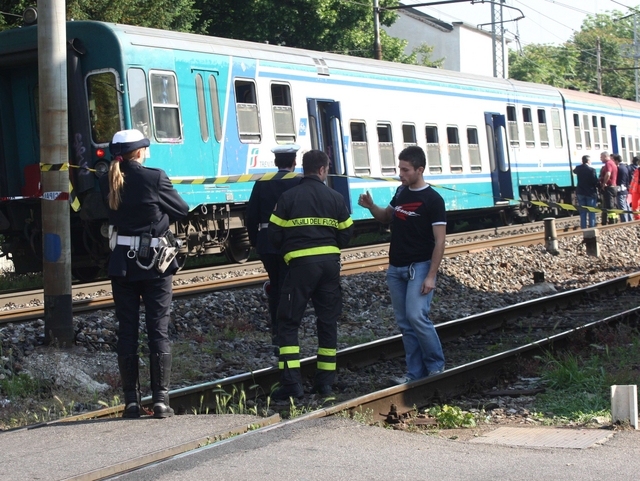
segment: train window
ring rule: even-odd
[[[395,161],[391,125],[387,123],[377,123],[378,144],[378,148],[382,173],[384,175],[396,175]]]
[[[204,83],[201,75],[197,74],[195,78],[196,94],[198,113],[199,120],[201,136],[203,141],[207,142],[209,138],[209,133],[208,122],[206,112],[206,107],[204,89]]]
[[[86,79],[92,139],[95,144],[108,144],[112,139],[113,134],[122,129],[122,125],[120,112],[119,83],[115,73],[111,71],[102,71],[89,74]]]
[[[427,152],[427,161],[430,174],[431,173],[441,173],[442,171],[439,141],[438,130],[437,126],[431,125],[427,125],[425,128],[425,132]]]
[[[481,172],[481,162],[477,128],[473,127],[467,127],[467,139],[471,171],[474,172]]]
[[[594,143],[594,148],[596,149],[600,149],[600,130],[598,127],[598,117],[594,115],[592,118],[593,135]]]
[[[519,137],[517,119],[517,114],[515,106],[507,106],[507,117],[509,132],[510,145],[515,146],[519,146]]]
[[[523,115],[523,120],[525,135],[525,140],[526,146],[530,148],[535,147],[534,127],[533,122],[532,115],[530,107],[523,107],[522,111]]]
[[[151,138],[149,108],[148,99],[146,79],[144,71],[138,68],[130,68],[127,75],[128,79],[128,86],[130,110],[131,114],[132,127],[140,131],[147,138]]]
[[[627,151],[626,138],[623,136],[621,136],[621,144],[622,158],[625,159],[627,155]]]
[[[404,147],[414,146],[417,145],[417,141],[416,134],[415,125],[411,124],[403,124],[402,127]]]
[[[537,110],[539,132],[541,147],[545,148],[549,148],[549,139],[547,122],[546,117],[546,111],[542,108]]]
[[[563,148],[563,143],[562,132],[560,116],[559,109],[551,109],[551,116],[553,133],[554,143],[555,148]]]
[[[590,127],[589,116],[585,114],[583,116],[584,142],[584,148],[586,149],[590,149],[592,148],[591,137],[591,129]]]
[[[640,139],[637,137],[635,137],[635,151],[637,156],[640,151]]]
[[[251,80],[235,80],[235,84],[236,106],[238,129],[240,140],[245,143],[259,143],[261,140],[261,135],[260,122],[255,83]]]
[[[176,77],[173,72],[165,72],[151,71],[150,76],[151,94],[154,125],[156,139],[160,142],[174,142],[182,140],[182,136],[178,94]]]
[[[606,126],[606,120],[604,116],[600,117],[600,122],[602,138],[603,149],[608,149],[608,134]]]
[[[296,138],[290,88],[289,84],[283,84],[273,83],[271,87],[272,106],[275,138],[277,143],[291,143],[295,142]]]
[[[627,162],[632,163],[633,155],[633,141],[632,137],[629,136],[628,139],[629,161]],[[627,161],[627,160],[624,156],[623,158],[623,162]]]
[[[574,132],[575,136],[576,146],[577,149],[581,149],[583,148],[582,139],[582,132],[580,126],[580,119],[579,114],[575,113],[573,114]]]
[[[366,130],[366,126],[364,122],[351,122],[350,126],[351,134],[353,158],[355,173],[358,174],[370,174],[370,165],[368,153],[368,148]]]
[[[211,101],[212,114],[214,123],[214,134],[217,141],[220,142],[222,138],[222,126],[220,113],[218,92],[217,81],[214,75],[209,75],[209,89]]]
[[[459,136],[458,132],[458,128],[454,126],[448,126],[447,129],[447,137],[449,152],[449,157],[450,169],[452,173],[461,173],[463,169],[462,162]]]

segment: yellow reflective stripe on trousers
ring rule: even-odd
[[[319,348],[318,351],[318,355],[321,356],[336,356],[337,349],[325,348]]]
[[[284,370],[285,368],[285,362],[288,368],[300,368],[300,360],[289,360],[285,361],[280,361],[278,364],[279,370]],[[335,370],[335,364],[333,369]]]
[[[298,346],[281,346],[279,350],[280,355],[293,354],[299,354],[300,352],[300,347]]]
[[[336,369],[336,363],[321,362],[317,362],[317,369],[322,370],[331,371],[335,371]]]
[[[326,254],[340,254],[340,249],[335,246],[321,246],[323,247],[318,247],[303,249],[298,250],[287,253],[284,257],[285,262],[288,264],[291,259],[308,256]]]

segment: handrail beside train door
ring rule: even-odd
[[[489,148],[491,175],[494,204],[498,205],[508,203],[508,199],[513,199],[513,185],[508,154],[506,130],[506,116],[501,114],[492,112],[485,112],[485,123]]]
[[[330,174],[335,174],[327,179],[327,185],[342,194],[350,213],[352,212],[349,185],[349,179],[345,176],[348,172],[346,164],[346,153],[344,149],[343,134],[340,107],[340,103],[336,101],[323,99],[307,99],[309,119],[309,130],[312,148],[324,151],[330,157]]]

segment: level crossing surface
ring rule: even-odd
[[[636,479],[640,468],[640,431],[602,431],[602,441],[583,449],[522,447],[451,440],[441,437],[369,426],[344,418],[301,418],[279,424],[270,425],[215,443],[216,434],[257,425],[263,419],[250,416],[228,416],[184,415],[162,420],[143,418],[139,420],[111,419],[50,424],[42,428],[0,433],[0,480],[90,480],[106,473],[105,467],[149,456],[160,450],[198,440],[201,447],[108,479],[131,480],[182,480],[225,479],[356,480],[519,480],[561,479],[565,480]],[[201,442],[208,436],[211,442]]]

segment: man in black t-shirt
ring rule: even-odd
[[[446,233],[446,216],[444,200],[423,178],[426,162],[425,154],[420,147],[412,146],[403,150],[399,156],[399,165],[401,185],[386,208],[377,206],[368,192],[359,196],[359,205],[370,210],[375,219],[383,223],[391,223],[390,265],[386,274],[396,320],[401,331],[406,355],[407,375],[400,382],[410,382],[440,372],[444,369],[444,356],[438,335],[429,317],[430,306],[436,284],[436,275],[444,253]]]

